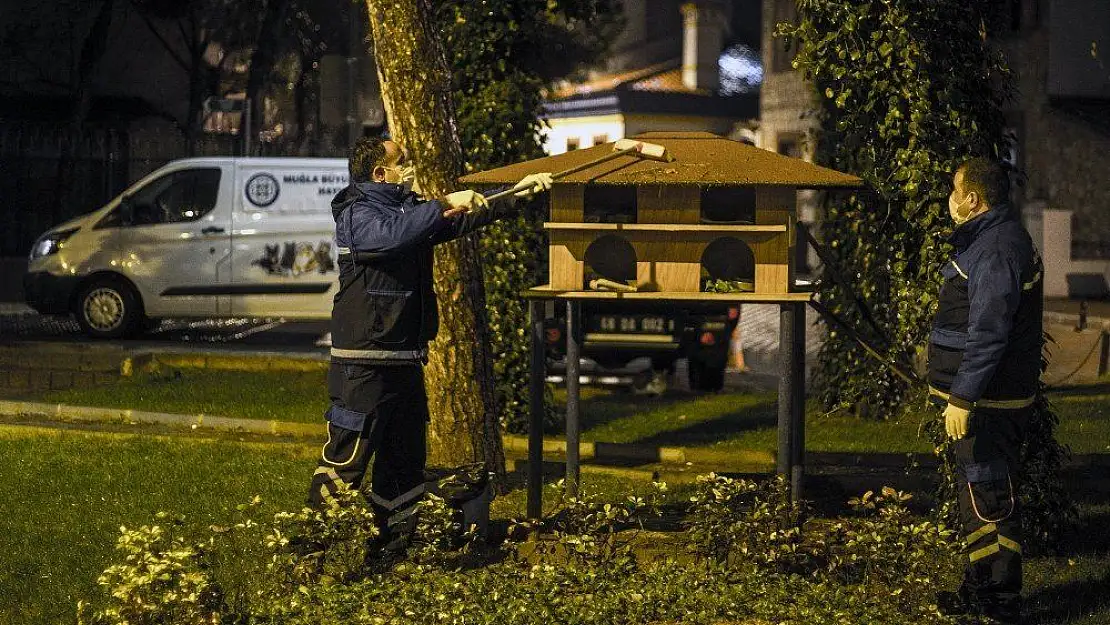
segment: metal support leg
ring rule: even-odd
[[[793,308],[793,342],[790,349],[793,353],[791,375],[793,397],[791,401],[792,441],[791,491],[794,501],[800,500],[803,496],[803,489],[805,458],[805,360],[806,330],[806,309],[805,304],[790,304]]]
[[[530,392],[530,412],[528,446],[527,501],[527,517],[534,519],[542,518],[543,456],[543,425],[545,410],[544,400],[546,377],[544,331],[544,301],[532,300],[530,304],[531,341]]]
[[[566,311],[566,394],[566,460],[565,491],[567,496],[576,497],[578,493],[579,479],[580,399],[579,384],[580,370],[580,347],[579,342],[580,302],[568,300]]]
[[[797,501],[801,496],[804,467],[804,383],[805,307],[792,303],[782,303],[780,307],[780,375],[778,399],[778,450],[776,472],[790,480],[792,500]]]

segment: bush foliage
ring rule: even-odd
[[[195,623],[309,624],[338,623],[570,623],[615,625],[632,622],[714,623],[719,621],[888,624],[901,623],[949,624],[932,603],[933,590],[954,573],[956,546],[946,528],[913,518],[904,506],[908,496],[889,489],[853,500],[855,514],[837,521],[807,518],[804,507],[789,503],[785,481],[753,482],[710,475],[702,478],[689,502],[689,531],[669,536],[645,530],[645,523],[658,515],[666,487],[659,484],[656,495],[613,501],[590,495],[564,500],[548,526],[517,525],[542,532],[538,540],[487,545],[465,532],[450,509],[437,499],[426,501],[412,543],[404,557],[385,566],[368,545],[374,535],[371,513],[358,495],[343,492],[329,510],[278,514],[270,523],[253,520],[255,505],[242,506],[242,518],[228,527],[212,527],[186,537],[184,522],[175,519],[172,534],[156,526],[120,530],[119,551],[122,560],[99,578],[105,595],[80,608],[80,621],[92,625]],[[320,550],[303,556],[293,547],[308,540],[322,545]],[[644,558],[645,552],[662,550],[668,555]]]
[[[458,109],[459,131],[469,170],[478,171],[544,156],[541,133],[543,88],[599,57],[616,33],[618,6],[617,0],[456,0],[439,4],[439,16],[452,66],[452,81]],[[546,246],[541,227],[547,207],[542,199],[522,204],[521,215],[494,224],[484,230],[481,239],[487,306],[493,343],[495,377],[502,422],[513,432],[524,432],[527,424],[530,341],[527,304],[518,293],[541,282],[545,273]]]
[[[1002,108],[1015,94],[1011,72],[992,38],[1002,30],[998,3],[968,3],[957,0],[858,0],[834,3],[817,0],[799,0],[799,22],[779,25],[777,35],[789,38],[798,54],[792,64],[816,87],[821,125],[815,149],[817,162],[862,177],[868,191],[825,201],[822,233],[842,275],[851,276],[852,288],[864,300],[871,314],[857,308],[852,294],[831,280],[822,280],[821,301],[841,318],[848,319],[894,362],[912,362],[916,350],[927,341],[941,281],[939,269],[952,252],[947,238],[953,229],[946,204],[957,165],[971,156],[1005,157],[1010,147]],[[826,409],[848,408],[885,419],[921,397],[842,332],[831,331],[819,354],[817,379]],[[1075,515],[1058,477],[1066,452],[1053,437],[1058,419],[1045,399],[1041,386],[1022,458],[1022,499],[1027,541],[1041,546],[1054,542]],[[941,501],[954,501],[952,461],[946,458]],[[943,427],[934,422],[930,430],[937,449],[945,450]]]

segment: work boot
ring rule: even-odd
[[[974,613],[973,607],[967,599],[965,593],[962,591],[950,591],[946,590],[937,592],[935,598],[938,609],[943,615],[950,616],[960,616]]]
[[[962,588],[958,591],[941,591],[936,594],[936,601],[938,609],[943,615],[950,616],[965,617],[959,621],[960,625],[1021,625],[1020,612],[1020,605],[985,605],[972,599]]]

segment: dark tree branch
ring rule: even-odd
[[[138,13],[150,31],[159,41],[165,48],[175,62],[186,72],[190,72],[190,64],[174,49],[172,45],[162,34],[150,18],[140,9]]]

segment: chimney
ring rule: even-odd
[[[681,7],[684,20],[683,55],[682,79],[686,88],[706,90],[716,93],[719,88],[719,58],[723,48],[724,38],[729,22],[729,7],[719,0],[695,0],[684,3]]]

